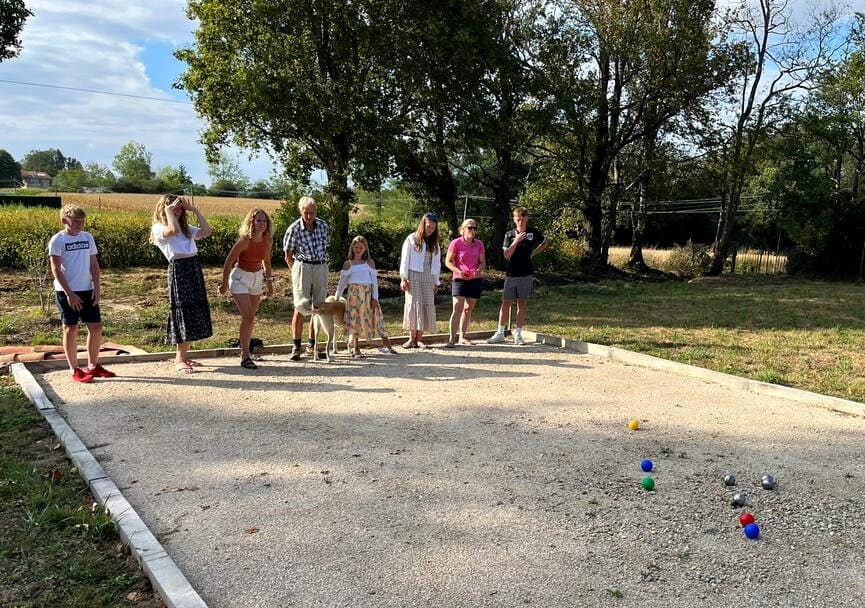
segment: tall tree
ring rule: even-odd
[[[225,150],[220,150],[217,154],[215,158],[208,159],[207,165],[209,174],[212,180],[211,190],[232,190],[236,192],[247,189],[249,185],[249,179],[242,171],[238,158],[234,155]]]
[[[0,187],[8,187],[17,186],[21,178],[21,166],[8,151],[0,148]]]
[[[20,33],[28,17],[32,16],[32,12],[27,9],[23,0],[0,0],[0,61],[16,57],[20,52],[21,48]]]
[[[160,189],[165,190],[169,190],[178,192],[187,190],[194,184],[184,165],[180,164],[178,167],[168,166],[164,166],[158,169],[154,178],[160,183]]]
[[[84,165],[84,169],[87,175],[87,182],[85,186],[105,189],[114,187],[116,183],[116,178],[108,167],[101,165],[96,162],[89,162]]]
[[[480,85],[484,103],[479,114],[473,117],[474,127],[467,146],[461,158],[461,170],[492,193],[493,228],[490,240],[494,246],[488,249],[488,261],[494,266],[503,267],[504,260],[501,245],[512,214],[512,201],[523,186],[522,179],[517,179],[524,158],[545,129],[549,121],[538,71],[535,66],[547,13],[548,2],[544,0],[498,0],[491,15],[493,22],[493,44],[487,60],[488,66]]]
[[[390,131],[394,96],[392,76],[379,59],[381,50],[401,24],[393,22],[395,12],[387,0],[304,0],[190,0],[188,15],[199,22],[194,45],[175,54],[188,65],[178,84],[192,94],[197,112],[209,121],[203,139],[211,158],[227,143],[277,156],[288,175],[308,180],[313,170],[325,170],[331,205],[322,209],[331,221],[333,232],[331,258],[338,261],[347,247],[349,213],[356,199],[352,184],[378,183],[386,169],[386,149],[383,143]]]
[[[723,270],[747,178],[753,167],[754,153],[757,147],[790,110],[803,100],[794,94],[814,87],[816,77],[824,71],[847,43],[837,32],[838,9],[834,7],[813,17],[812,21],[804,26],[796,24],[791,16],[791,7],[787,0],[755,0],[753,4],[746,4],[730,15],[730,36],[748,45],[750,57],[749,67],[734,84],[737,91],[724,106],[719,107],[712,120],[717,127],[712,135],[714,141],[721,141],[718,170],[720,174],[722,206],[717,226],[709,275],[719,275]]]
[[[558,140],[566,144],[557,147],[571,156],[571,162],[583,169],[587,250],[584,260],[588,265],[605,268],[622,184],[613,174],[623,149],[638,142],[645,142],[644,152],[651,155],[653,144],[662,125],[716,86],[726,76],[731,61],[728,52],[712,53],[714,1],[710,0],[655,0],[648,2],[634,2],[630,0],[571,0],[563,3],[561,65],[575,75],[557,75],[555,91],[561,105]],[[612,180],[616,187],[607,192]]]
[[[26,155],[22,160],[22,170],[27,171],[34,171],[45,172],[54,177],[64,169],[81,168],[80,162],[74,158],[64,156],[62,152],[58,149],[50,149],[46,150],[33,150]]]
[[[458,187],[453,165],[454,158],[466,144],[466,136],[472,130],[483,100],[480,84],[488,65],[487,59],[494,43],[494,36],[489,15],[493,14],[494,0],[443,0],[418,6],[415,2],[398,2],[403,26],[394,33],[393,52],[388,62],[396,66],[399,107],[399,130],[391,140],[394,151],[395,170],[405,188],[424,204],[446,219],[452,237],[456,235],[459,222],[456,210]]]
[[[113,160],[113,166],[120,175],[122,180],[130,184],[141,187],[149,180],[153,178],[153,173],[151,169],[152,154],[146,148],[143,144],[134,141],[130,141],[123,145]]]

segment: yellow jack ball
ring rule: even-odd
[[[639,421],[636,419],[631,419],[628,423],[628,428],[633,431],[637,431],[639,428]]]

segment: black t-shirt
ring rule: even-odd
[[[531,260],[531,253],[544,242],[544,237],[541,232],[534,228],[529,227],[526,231],[526,238],[518,244],[510,259],[506,261],[506,276],[517,277],[529,276],[533,274],[533,268]],[[516,230],[511,230],[506,233],[504,238],[503,249],[508,249],[516,238]]]

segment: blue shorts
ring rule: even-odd
[[[81,310],[77,311],[70,307],[66,293],[62,291],[55,291],[56,303],[60,313],[63,325],[78,325],[81,320],[87,324],[94,324],[101,323],[101,316],[99,306],[92,303],[93,298],[91,289],[86,291],[74,292],[82,301],[82,305]]]
[[[482,278],[476,278],[467,280],[458,278],[453,280],[452,287],[452,297],[460,297],[477,300],[480,299],[482,291]]]

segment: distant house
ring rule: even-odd
[[[48,174],[44,172],[32,171],[22,171],[21,175],[23,187],[28,188],[50,188],[52,181],[52,177]]]

